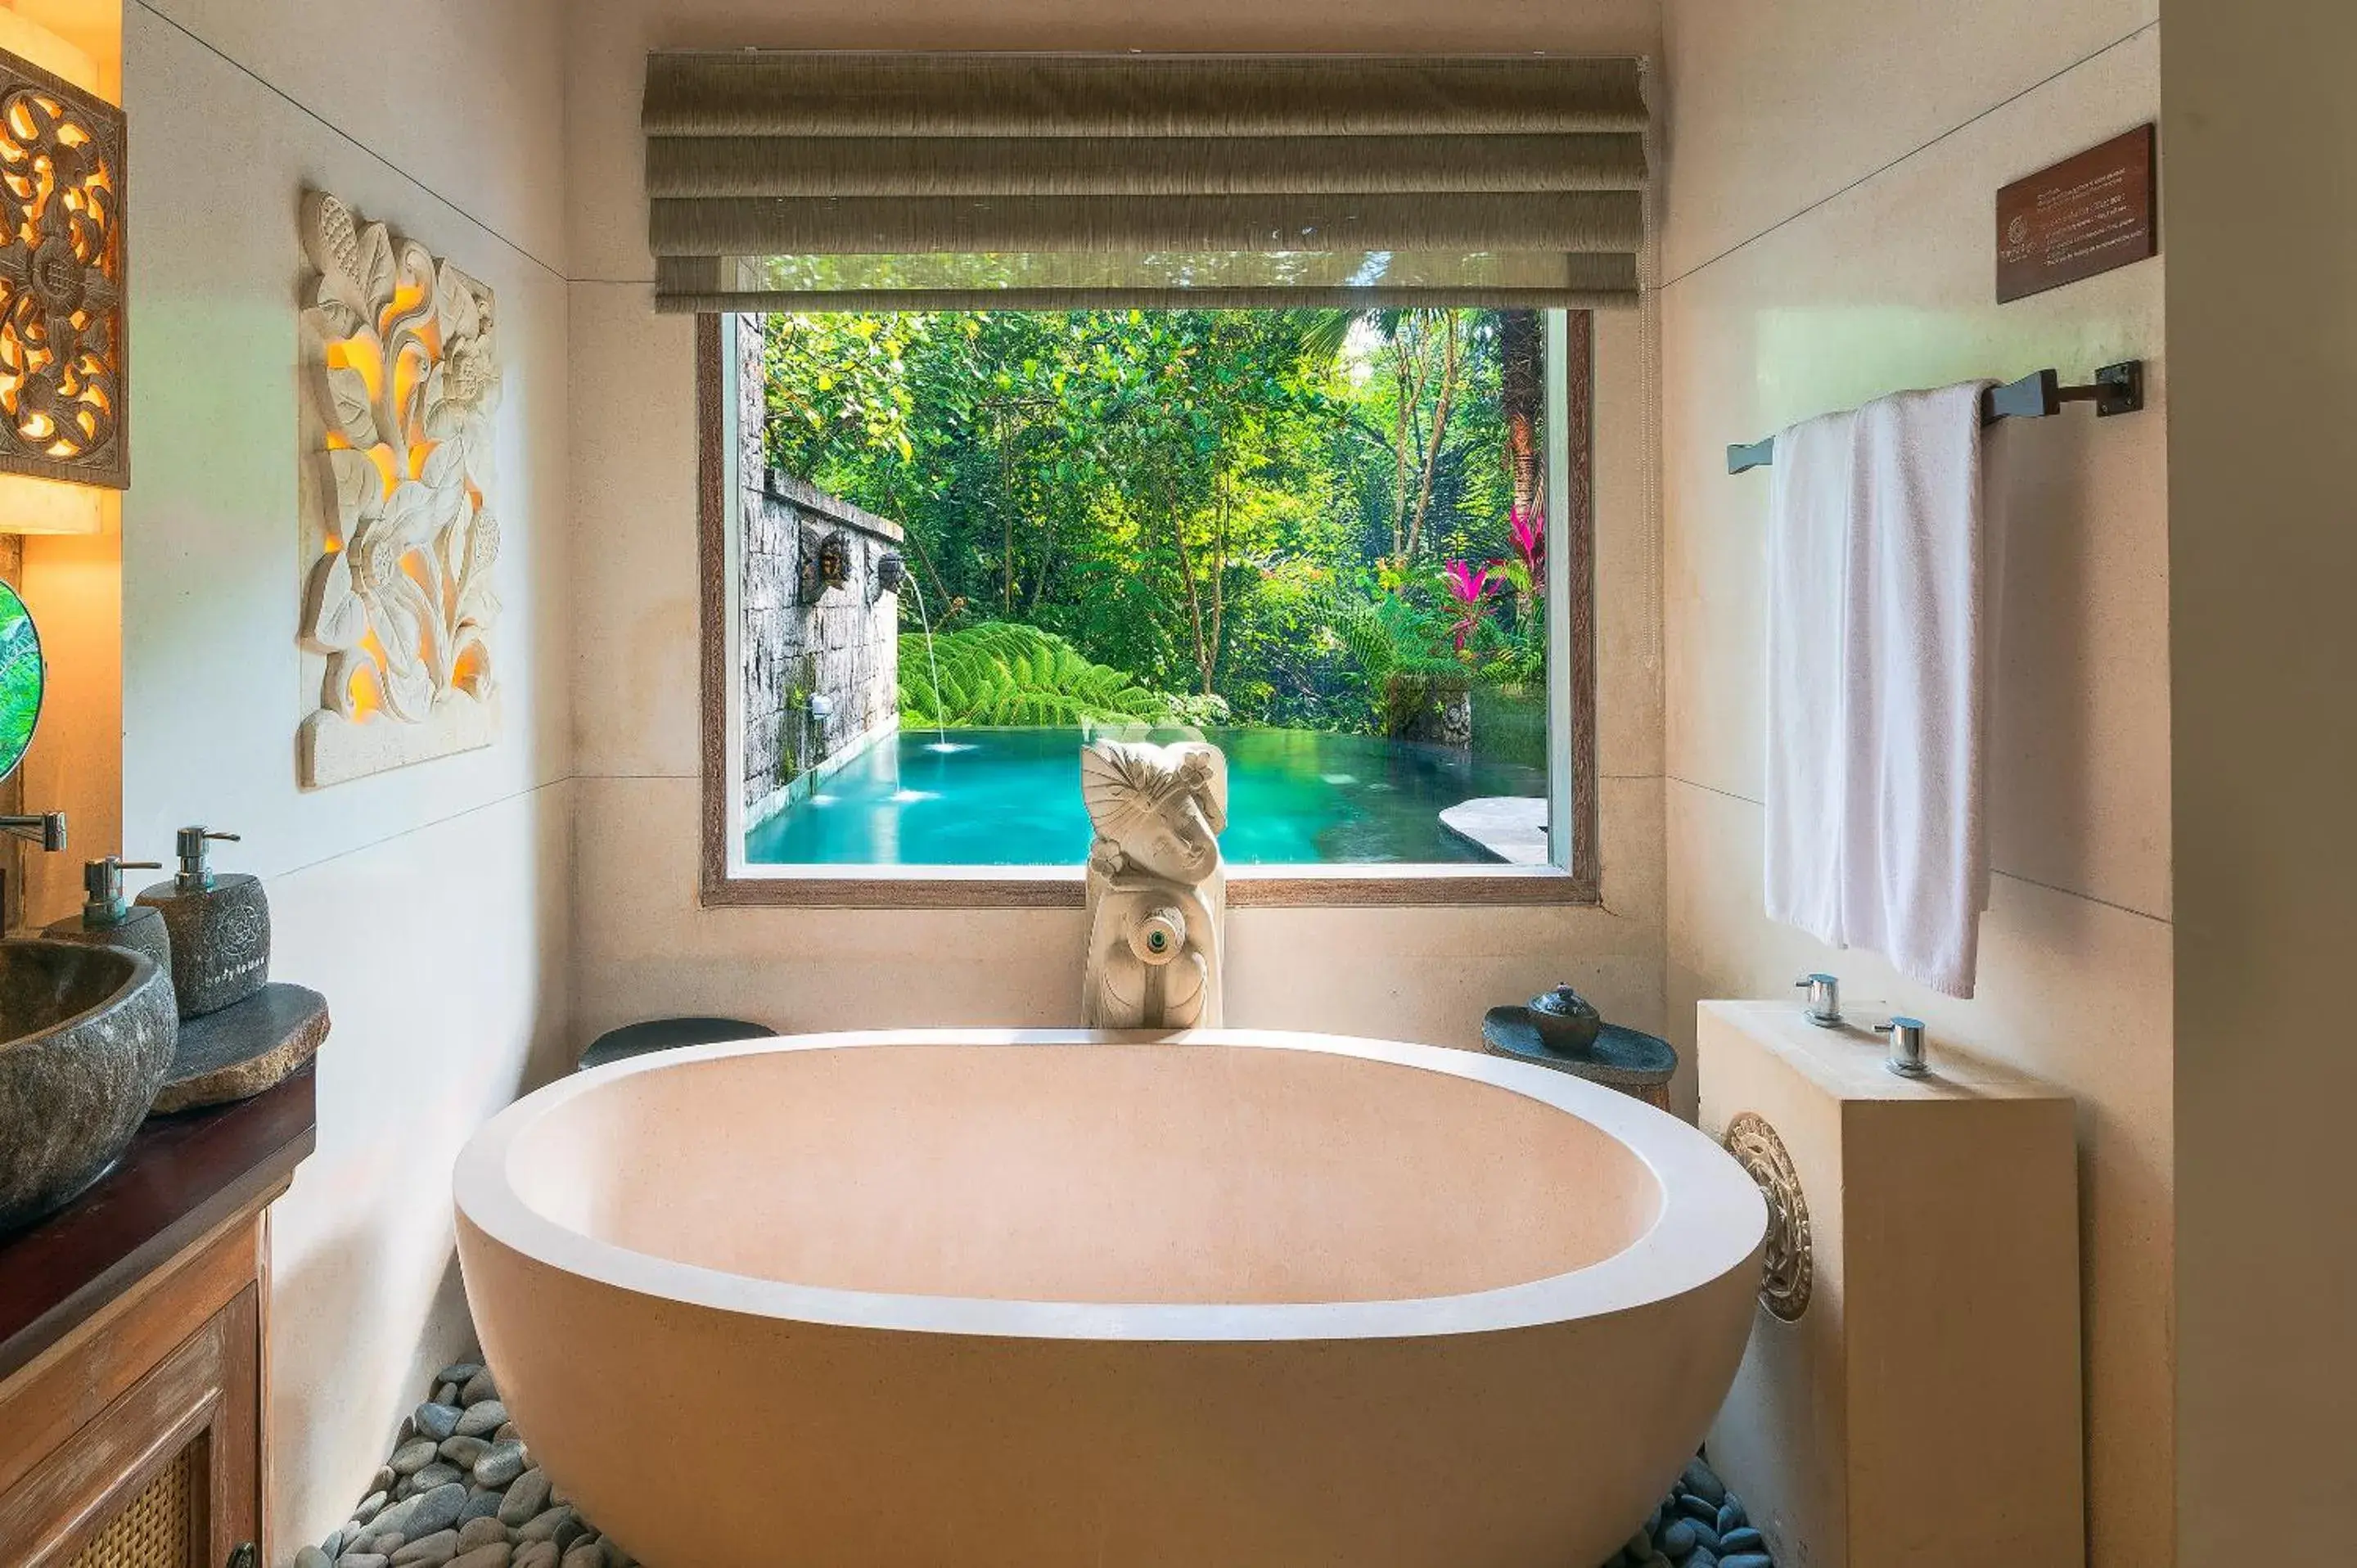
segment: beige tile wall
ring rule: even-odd
[[[2348,1002],[2352,943],[2357,943],[2357,711],[2351,431],[2357,428],[2357,102],[2346,77],[2357,51],[2357,8],[2339,0],[2170,1],[2163,88],[2163,196],[2171,228],[2169,307],[2177,374],[2170,435],[2171,612],[2177,916],[2177,1337],[2179,1562],[2190,1565],[2250,1562],[2254,1520],[2319,1518],[2347,1507],[2357,1466],[2349,1412],[2357,1402],[2357,1360],[2348,1355],[2357,1262],[2348,1215],[2357,1210],[2349,1108],[2357,1097]]]
[[[318,1145],[272,1214],[273,1480],[266,1508],[280,1562],[344,1522],[432,1369],[473,1343],[456,1274],[447,1176],[459,1145],[490,1115],[565,1061],[571,852],[566,285],[562,271],[554,0],[367,6],[289,0],[136,0],[125,7],[126,97],[133,128],[133,422],[136,483],[124,505],[121,835],[126,852],[168,859],[174,827],[199,821],[245,833],[218,863],[264,875],[274,909],[274,973],[326,993],[335,1026],[318,1061]],[[305,710],[296,632],[304,575],[297,515],[297,216],[304,186],[328,188],[452,259],[496,290],[504,377],[498,419],[501,619],[496,644],[507,731],[496,746],[316,792],[296,788],[294,740]]]
[[[1993,305],[1992,197],[2002,183],[2158,115],[2159,38],[2151,0],[2066,6],[1674,0],[1667,17],[1669,189],[1663,341],[1669,1004],[1677,1038],[1690,1042],[1697,998],[1783,994],[1795,972],[1824,967],[1843,975],[1850,996],[1925,1016],[1936,1051],[1966,1050],[2018,1066],[2072,1090],[2081,1104],[2090,1516],[2093,1562],[2105,1566],[2170,1560],[2171,981],[2166,364],[2159,261],[2005,307]],[[1927,995],[1867,954],[1830,951],[1761,916],[1765,474],[1726,475],[1724,446],[1894,389],[2056,367],[2073,378],[2130,355],[2148,360],[2148,411],[2099,425],[2086,412],[2000,429],[1990,440],[1992,482],[2009,519],[1990,777],[1995,883],[1975,1001]]]
[[[1514,0],[1477,0],[1439,16],[1415,0],[1330,1],[1275,9],[1243,0],[1178,8],[1131,0],[933,0],[878,12],[844,0],[788,10],[747,0],[602,0],[568,37],[566,82],[572,213],[576,583],[598,628],[575,647],[575,744],[581,805],[574,1005],[579,1032],[690,1007],[748,1015],[787,1030],[953,1022],[1066,1024],[1075,1016],[1083,930],[1077,912],[710,909],[695,906],[696,685],[692,331],[686,320],[651,314],[638,112],[645,51],[659,47],[1072,48],[1653,50],[1659,40],[1653,0],[1618,0],[1539,16]],[[1638,316],[1632,311],[1599,319],[1599,573],[1608,593],[1600,631],[1605,909],[1237,910],[1231,918],[1229,1020],[1477,1046],[1482,1008],[1570,979],[1619,1020],[1652,1027],[1663,1018],[1657,534],[1640,470],[1653,409],[1641,372]]]

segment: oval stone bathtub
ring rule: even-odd
[[[1751,1322],[1766,1208],[1745,1173],[1699,1132],[1632,1100],[1547,1070],[1453,1049],[1233,1029],[1159,1041],[1082,1033],[942,1030],[758,1040],[648,1057],[573,1076],[520,1101],[476,1134],[456,1170],[459,1248],[468,1301],[504,1399],[539,1462],[589,1519],[657,1568],[1585,1568],[1626,1541],[1693,1453],[1733,1379]]]

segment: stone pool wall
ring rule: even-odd
[[[743,492],[740,497],[742,699],[744,703],[744,801],[748,826],[782,809],[795,779],[829,759],[845,757],[897,725],[899,596],[891,588],[904,537],[901,526],[765,466],[759,333],[740,332],[747,358],[740,369]],[[823,721],[809,715],[811,696],[822,696],[832,710]]]

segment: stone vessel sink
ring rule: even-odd
[[[0,1233],[24,1226],[70,1201],[105,1172],[132,1139],[155,1099],[174,1056],[178,1012],[167,973],[145,956],[125,950],[36,940],[0,941]]]

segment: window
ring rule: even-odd
[[[1090,55],[724,50],[651,54],[641,113],[656,309],[700,316],[707,901],[1080,903],[1086,844],[1076,752],[1089,736],[1213,738],[1229,757],[1231,902],[1592,898],[1596,886],[1588,456],[1591,308],[1636,303],[1649,176],[1642,61],[1539,55]]]
[[[1395,308],[792,311],[705,318],[707,802],[706,899],[716,902],[1078,902],[1089,838],[1075,757],[1085,738],[1211,739],[1229,757],[1231,901],[1555,900],[1593,897],[1592,650],[1587,646],[1588,319],[1577,312],[1440,306]]]

